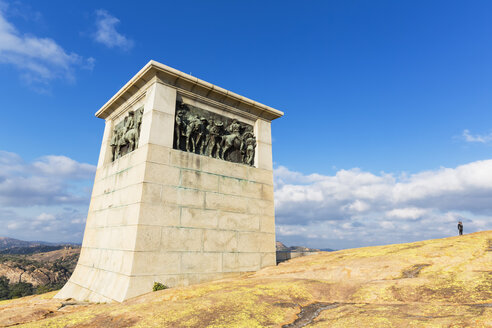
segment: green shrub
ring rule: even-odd
[[[47,285],[40,285],[36,288],[35,293],[38,294],[42,294],[56,290]]]
[[[23,282],[17,282],[19,283],[11,284],[10,287],[10,298],[17,298],[26,296],[31,295],[34,293],[34,289],[32,284],[31,283]]]
[[[0,300],[10,299],[10,292],[9,281],[6,277],[2,276],[0,276]]]
[[[168,289],[169,287],[163,284],[158,282],[154,282],[153,291],[163,290],[164,289]]]

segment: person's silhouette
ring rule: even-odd
[[[459,235],[463,235],[463,226],[462,221],[459,221],[457,227],[458,227]]]

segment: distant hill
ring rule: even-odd
[[[80,244],[72,243],[55,243],[40,241],[25,241],[7,237],[0,237],[0,254],[24,254],[24,255],[57,250],[72,246],[78,247]]]
[[[38,246],[42,244],[40,242],[36,242],[24,241],[12,238],[6,237],[0,237],[0,250],[1,250],[14,247],[25,247]]]
[[[66,248],[68,246],[62,245],[58,245],[54,246],[48,245],[38,245],[38,246],[16,247],[12,247],[0,250],[0,254],[9,254],[26,255],[53,251]]]

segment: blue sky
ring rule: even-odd
[[[487,1],[171,1],[150,1],[142,5],[100,1],[0,1],[0,106],[4,123],[0,133],[0,234],[21,239],[59,241],[81,241],[93,177],[103,131],[103,121],[94,117],[94,113],[150,59],[155,60],[285,112],[285,116],[272,124],[276,191],[277,239],[289,244],[300,244],[315,247],[342,248],[410,241],[454,235],[457,218],[464,217],[465,232],[492,229],[492,97],[490,91],[492,87],[492,4]]]

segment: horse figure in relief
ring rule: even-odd
[[[226,159],[227,152],[236,149],[243,149],[243,141],[240,135],[241,126],[238,121],[234,119],[227,129],[230,134],[222,136],[222,149],[221,159]]]
[[[128,145],[128,152],[132,151],[138,146],[140,130],[141,123],[144,110],[140,109],[136,111],[130,111],[128,116],[125,120],[124,125],[126,131],[124,135],[124,143]]]

